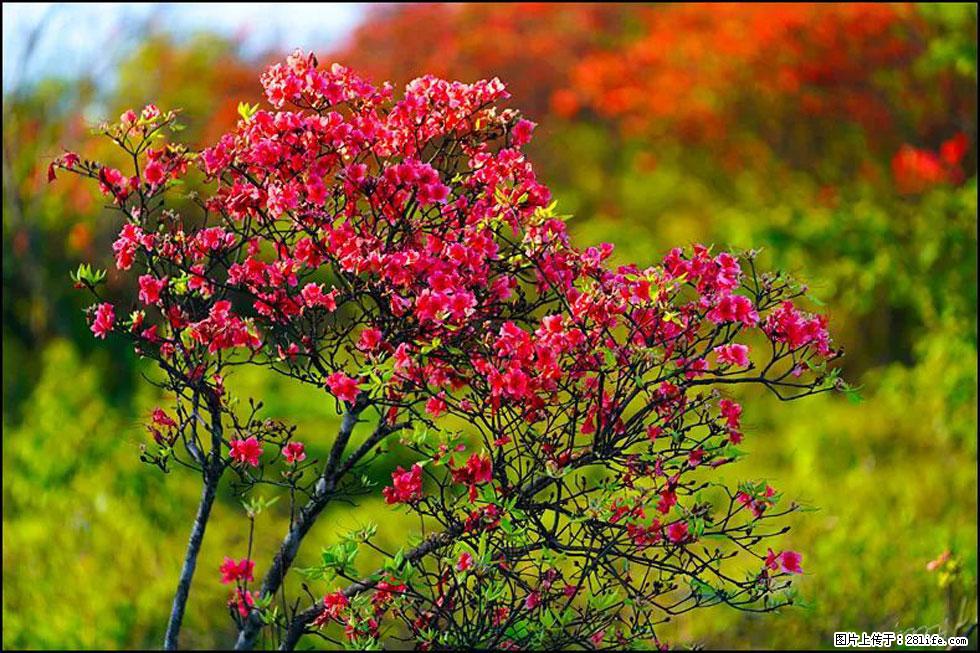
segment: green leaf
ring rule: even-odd
[[[399,548],[394,557],[387,561],[384,566],[385,570],[395,573],[398,573],[401,569],[405,561],[404,550]]]
[[[257,112],[259,108],[259,104],[251,105],[246,102],[239,102],[238,107],[238,114],[247,122],[251,120]]]
[[[81,283],[90,286],[95,286],[105,281],[107,275],[106,270],[102,269],[95,270],[89,265],[84,263],[79,265],[75,273],[70,273],[71,279],[77,284]]]

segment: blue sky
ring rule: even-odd
[[[178,35],[205,29],[241,39],[245,54],[270,50],[313,49],[319,50],[341,39],[355,27],[366,9],[362,3],[212,3],[155,3],[149,4],[119,3],[72,4],[62,3],[4,3],[2,8],[3,26],[3,86],[5,90],[48,74],[74,76],[100,70],[100,65],[132,46],[141,26],[153,26]],[[33,54],[28,58],[24,55],[30,48]]]

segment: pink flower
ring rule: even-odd
[[[145,234],[141,228],[128,222],[120,231],[119,235],[113,245],[113,249],[116,254],[116,261],[117,269],[128,270],[134,261],[136,252],[141,248],[151,251],[154,247],[156,238],[154,234]]]
[[[749,299],[740,295],[725,295],[712,310],[708,312],[707,317],[712,323],[719,324],[733,322],[740,322],[746,326],[755,326],[759,320],[759,316]]]
[[[768,549],[768,553],[765,563],[765,567],[774,571],[780,571],[785,573],[802,574],[803,572],[801,565],[802,559],[802,555],[795,551],[785,551],[777,555],[772,549]]]
[[[161,408],[157,407],[152,412],[151,418],[154,423],[161,426],[172,428],[177,426],[176,422]]]
[[[826,329],[827,317],[820,315],[811,315],[802,313],[796,309],[792,302],[786,301],[768,315],[762,327],[764,332],[775,342],[784,343],[794,350],[811,344],[821,356],[827,357],[831,356],[830,343],[830,337]]]
[[[154,160],[148,162],[143,171],[143,175],[146,181],[152,186],[156,186],[163,182],[166,178],[166,172],[162,164],[158,160]]]
[[[230,442],[230,455],[237,463],[247,463],[253,467],[257,467],[259,463],[259,458],[262,453],[262,448],[255,436],[251,436],[246,439],[235,439]]]
[[[373,351],[378,347],[382,339],[382,333],[380,330],[373,328],[368,328],[361,332],[357,347],[363,351]]]
[[[700,447],[692,451],[691,451],[688,457],[688,463],[692,468],[696,467],[701,464],[705,453],[704,449]]]
[[[947,549],[942,552],[937,558],[927,563],[926,567],[928,571],[932,572],[940,568],[948,562],[952,556],[951,551]]]
[[[168,282],[166,278],[162,279],[158,279],[149,274],[139,276],[138,280],[139,286],[139,300],[147,305],[159,303],[161,291],[166,287]]]
[[[422,467],[415,463],[408,472],[399,466],[392,474],[392,486],[383,488],[383,494],[387,504],[402,503],[412,503],[422,498]]]
[[[115,318],[114,308],[112,304],[108,303],[103,303],[98,305],[93,322],[91,326],[91,330],[96,337],[102,339],[113,329]]]
[[[460,556],[458,561],[456,565],[456,569],[461,572],[466,570],[472,567],[473,559],[472,555],[468,552],[463,552]]]
[[[526,598],[524,604],[525,609],[529,610],[533,610],[541,604],[541,598],[539,593],[535,591],[530,593]]]
[[[686,540],[689,536],[689,529],[686,522],[677,521],[672,523],[667,527],[666,532],[667,538],[674,543],[680,543]]]
[[[221,583],[226,584],[240,581],[249,582],[254,581],[253,573],[255,562],[246,558],[236,561],[229,557],[225,557],[223,562],[219,569],[222,575]]]
[[[284,459],[290,464],[294,464],[302,461],[306,459],[305,447],[303,443],[294,441],[287,444],[283,449]]]
[[[126,198],[134,186],[132,179],[127,178],[120,170],[104,166],[99,170],[100,190],[105,195],[112,195],[118,200]]]
[[[740,367],[748,367],[750,363],[749,356],[749,347],[741,344],[729,344],[715,347],[714,351],[717,355],[717,360],[719,364],[728,364]]]
[[[351,403],[355,402],[360,392],[357,380],[348,376],[342,372],[335,372],[327,377],[326,384],[333,395],[342,401],[350,402]]]
[[[214,303],[210,310],[207,318],[190,325],[190,335],[196,342],[207,347],[209,353],[215,353],[221,350],[238,347],[247,347],[253,350],[261,348],[261,340],[249,327],[247,322],[232,312],[231,302],[227,300],[221,300]],[[178,316],[170,315],[173,323],[173,318]]]
[[[328,293],[324,293],[321,285],[313,283],[307,283],[301,291],[301,295],[306,306],[311,307],[320,306],[325,308],[329,312],[336,310],[336,289]]]
[[[532,133],[536,126],[536,123],[525,119],[520,119],[513,127],[511,132],[512,144],[516,147],[521,147],[531,140]]]
[[[795,551],[784,551],[780,557],[780,566],[784,572],[796,574],[802,574],[803,572],[801,565],[802,561],[802,555]]]

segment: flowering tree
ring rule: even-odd
[[[200,474],[202,491],[166,634],[166,648],[174,648],[219,479],[230,474],[246,503],[251,528],[262,504],[253,491],[265,485],[289,498],[290,516],[281,544],[266,562],[250,546],[245,558],[227,557],[220,578],[232,587],[230,613],[238,628],[238,649],[264,643],[291,650],[305,633],[365,648],[390,638],[404,638],[423,648],[627,647],[643,642],[661,645],[656,627],[676,614],[722,602],[742,610],[769,611],[791,602],[790,579],[802,571],[801,556],[771,542],[786,530],[777,519],[796,508],[765,482],[721,483],[717,470],[739,460],[743,409],[723,390],[750,383],[788,399],[846,387],[826,363],[836,358],[824,320],[795,306],[806,290],[783,275],[758,272],[753,251],[738,255],[699,246],[671,251],[657,266],[610,266],[611,245],[576,249],[522,151],[535,125],[496,104],[508,96],[499,79],[466,84],[422,76],[395,99],[390,85],[375,86],[340,65],[320,70],[314,57],[296,54],[261,77],[272,112],[242,104],[237,128],[197,155],[163,136],[177,126],[175,114],[149,106],[101,128],[132,164],[128,173],[66,153],[52,165],[92,178],[125,219],[114,248],[117,269],[135,276],[139,295],[118,307],[100,295],[104,274],[82,265],[74,281],[98,297],[89,314],[94,335],[129,338],[139,354],[156,362],[171,406],[153,411],[142,459],[166,472],[179,465]],[[413,451],[416,463],[391,470],[391,485],[381,491],[386,502],[418,516],[421,534],[389,552],[376,543],[377,527],[365,527],[323,550],[322,563],[300,572],[324,588],[316,599],[287,591],[286,577],[307,534],[327,505],[372,491],[361,474],[392,438]],[[261,403],[235,401],[224,379],[239,365],[256,366],[323,389],[343,417],[325,460],[312,460],[294,426],[261,417]],[[197,215],[178,215],[166,201],[195,166],[209,182]],[[355,564],[361,548],[380,553],[386,561],[373,573]]]

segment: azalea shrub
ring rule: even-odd
[[[203,570],[229,587],[228,614],[238,628],[237,648],[296,646],[305,635],[361,648],[406,641],[420,648],[598,648],[665,647],[657,628],[677,615],[722,603],[739,610],[771,612],[793,602],[792,580],[804,570],[802,554],[780,544],[787,514],[800,507],[762,479],[728,483],[722,476],[743,456],[743,408],[728,391],[754,385],[787,400],[848,388],[831,364],[842,353],[831,340],[826,317],[806,310],[806,287],[784,274],[760,270],[756,252],[726,252],[699,245],[671,250],[657,262],[612,266],[612,244],[576,248],[549,193],[522,152],[536,126],[517,111],[499,106],[509,95],[498,78],[465,84],[424,75],[396,95],[391,84],[376,85],[343,66],[320,67],[314,55],[295,54],[261,75],[269,109],[242,103],[237,127],[198,153],[174,140],[178,113],[147,106],[100,128],[130,162],[126,171],[66,152],[51,167],[91,178],[123,220],[113,247],[117,274],[131,278],[132,297],[104,296],[105,271],[79,267],[74,283],[97,297],[87,316],[95,337],[124,339],[160,369],[156,382],[172,400],[151,413],[141,458],[163,472],[184,468],[202,479],[200,496],[164,642],[174,649],[213,502],[226,486],[243,501],[247,551],[230,551],[220,569]],[[343,418],[336,434],[308,433],[263,415],[261,397],[236,397],[233,371],[250,365],[320,389]],[[417,518],[418,532],[395,534],[402,547],[388,551],[377,542],[382,525],[367,525],[332,543],[304,541],[328,504],[353,503],[368,493]],[[260,490],[288,501],[290,517],[275,551],[254,550],[255,517],[269,503]],[[411,465],[389,464],[390,484],[377,489],[364,472],[371,465],[385,465],[393,444],[411,452]],[[198,210],[178,212],[171,207],[199,175],[205,190],[191,193]],[[294,564],[302,546],[322,546],[320,562],[298,570]],[[359,550],[384,558],[376,570],[358,564]],[[319,460],[306,447],[322,437],[330,454]]]

